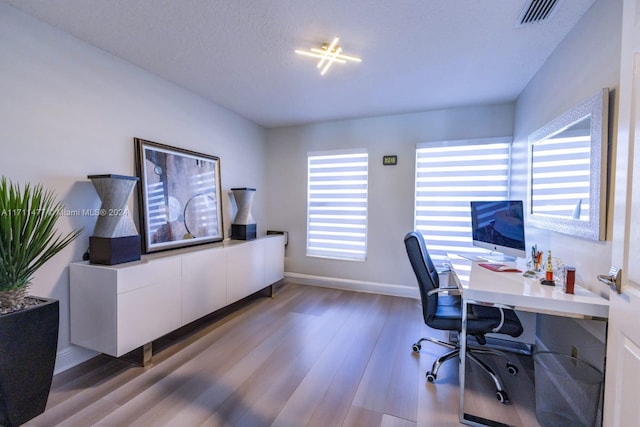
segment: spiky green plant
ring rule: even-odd
[[[75,230],[63,236],[54,227],[63,210],[63,204],[57,200],[54,192],[43,188],[40,184],[33,186],[28,184],[22,187],[2,177],[0,184],[0,294],[6,295],[4,299],[0,298],[0,308],[11,311],[12,307],[21,304],[35,272],[46,262],[72,242],[82,231]]]

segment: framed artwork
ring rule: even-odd
[[[136,169],[141,182],[138,187],[140,222],[142,232],[143,252],[147,253],[193,245],[223,241],[223,227],[221,198],[220,161],[218,157],[195,152],[141,139],[135,138]]]

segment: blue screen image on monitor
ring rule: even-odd
[[[507,256],[501,258],[507,260],[511,257],[523,258],[527,256],[525,240],[523,201],[511,200],[506,201],[474,201],[470,202],[471,210],[472,236],[473,246],[491,250]]]

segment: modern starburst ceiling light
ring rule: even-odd
[[[317,68],[321,69],[321,76],[326,73],[333,63],[340,63],[344,64],[348,61],[361,62],[360,58],[348,55],[342,54],[342,48],[338,45],[339,37],[335,37],[331,43],[323,43],[320,48],[311,48],[307,51],[296,49],[295,53],[320,59],[317,65]]]

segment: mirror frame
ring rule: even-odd
[[[602,90],[566,112],[554,120],[533,133],[528,137],[529,154],[527,224],[536,227],[572,235],[592,240],[605,240],[606,228],[607,159],[608,143],[608,118],[609,88],[603,88]],[[561,132],[580,120],[591,115],[590,131],[591,139],[589,200],[590,206],[589,221],[533,214],[532,192],[532,181],[533,151],[535,144]]]

